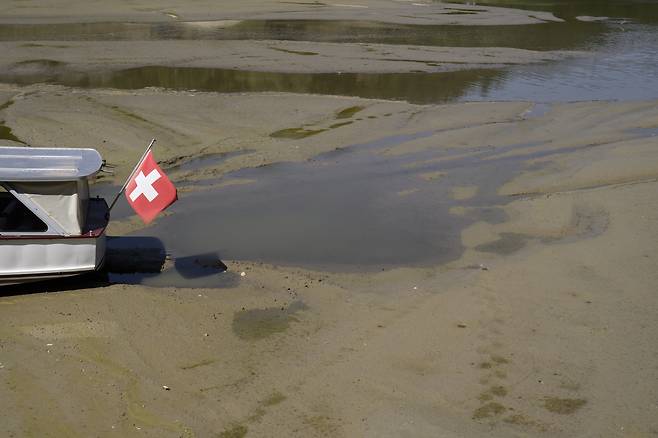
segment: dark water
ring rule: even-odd
[[[74,87],[136,89],[147,87],[160,87],[169,89],[226,92],[263,92],[267,91],[350,96],[381,99],[404,100],[415,103],[437,103],[458,100],[469,90],[475,88],[485,91],[502,81],[507,73],[503,70],[487,69],[474,69],[455,72],[425,73],[366,74],[344,73],[323,73],[319,74],[255,72],[225,69],[151,66],[102,73],[75,73],[52,70],[29,75],[19,74],[0,74],[0,80],[19,84],[56,83]]]
[[[414,25],[354,21],[308,20],[266,20],[252,21],[247,20],[226,28],[220,21],[214,27],[212,22],[204,22],[202,26],[191,22],[140,23],[68,23],[46,24],[0,24],[0,41],[26,41],[26,47],[31,47],[29,42],[42,41],[140,41],[163,40],[278,40],[353,43],[399,44],[454,47],[510,47],[534,50],[567,50],[586,49],[596,42],[597,36],[606,31],[605,26],[599,23],[549,23],[526,25],[486,26]]]

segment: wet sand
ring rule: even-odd
[[[656,318],[658,171],[657,101],[583,102],[537,105],[530,102],[495,102],[422,105],[373,99],[282,93],[223,93],[153,89],[88,89],[42,84],[0,86],[0,126],[11,130],[13,141],[1,129],[2,143],[97,148],[116,172],[100,175],[92,190],[107,196],[125,177],[151,137],[157,137],[156,157],[180,189],[180,201],[148,229],[119,205],[108,233],[129,240],[152,235],[168,244],[164,275],[94,277],[0,290],[0,432],[6,436],[303,437],[653,436],[658,432]],[[381,247],[371,259],[355,233],[343,236],[328,224],[323,241],[316,238],[318,224],[332,221],[331,211],[316,215],[305,212],[304,200],[329,205],[336,195],[343,197],[352,217],[382,211],[371,235],[419,232],[401,246],[398,262]],[[171,240],[185,213],[201,215],[199,200],[211,202],[221,216],[224,200],[250,214],[193,223],[199,235]],[[265,258],[246,222],[264,231],[290,240],[288,258],[275,251]],[[361,246],[350,253],[380,264],[352,260],[353,270],[316,255],[324,246],[348,252],[350,240]],[[289,188],[288,218],[276,211],[268,186]],[[440,238],[443,224],[451,229],[448,252],[417,249]],[[198,249],[203,241],[217,249],[217,254],[176,254],[186,242]],[[63,19],[46,8],[24,16],[33,21]],[[36,6],[29,2],[9,2],[2,15],[22,20],[17,5]],[[314,173],[325,181],[338,178],[332,190],[312,185]],[[134,16],[146,20],[163,12],[145,10]],[[235,3],[235,16],[247,10],[251,3]],[[260,204],[245,207],[237,202],[256,198]],[[428,49],[455,57],[466,52]],[[114,17],[120,12],[99,10],[98,16]],[[76,14],[91,16],[84,3]],[[262,50],[267,43],[243,43]],[[304,225],[315,233],[305,240]],[[416,207],[419,215],[404,219]]]

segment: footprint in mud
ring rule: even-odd
[[[281,403],[287,399],[285,395],[278,391],[275,391],[264,399],[259,401],[253,411],[244,422],[248,424],[252,424],[261,421],[266,414],[268,409]],[[232,426],[219,433],[218,437],[225,438],[240,438],[245,436],[248,432],[248,428],[245,424],[239,423],[233,423]]]
[[[477,366],[484,374],[480,379],[480,383],[484,385],[490,386],[477,397],[481,405],[473,411],[472,419],[479,420],[498,417],[509,409],[495,399],[504,399],[508,394],[508,389],[498,381],[506,379],[507,375],[505,369],[505,365],[509,364],[509,360],[502,356],[494,354],[491,354],[487,360],[480,362]]]
[[[558,237],[549,237],[542,239],[542,243],[564,243],[573,241],[579,239],[587,239],[596,237],[602,234],[607,230],[609,223],[609,214],[604,208],[590,205],[578,205],[574,207],[570,224],[565,233]]]
[[[569,415],[573,414],[581,408],[588,402],[584,399],[556,398],[558,397],[546,397],[544,400],[544,408],[550,412],[563,415]]]

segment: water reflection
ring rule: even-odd
[[[323,73],[319,74],[256,72],[224,69],[150,66],[105,73],[85,73],[46,71],[34,74],[0,74],[0,81],[22,84],[55,83],[73,87],[135,89],[149,87],[159,87],[171,89],[229,92],[260,92],[269,91],[314,94],[339,95],[381,99],[404,100],[415,103],[438,103],[456,100],[473,87],[486,91],[502,80],[506,73],[504,70],[486,69],[473,69],[454,72],[373,74],[359,73]]]
[[[412,25],[354,21],[297,20],[256,20],[239,22],[229,27],[222,22],[204,22],[202,26],[193,22],[141,23],[68,23],[46,24],[0,24],[0,41],[128,41],[151,40],[283,40],[354,43],[401,44],[458,47],[509,47],[533,50],[565,50],[584,49],[596,44],[598,38],[607,30],[601,23],[585,23],[581,22],[494,26]]]
[[[651,0],[546,0],[539,1],[532,0],[480,0],[475,3],[484,6],[496,6],[538,11],[552,12],[557,17],[567,20],[573,20],[579,16],[609,17],[630,19],[637,22],[650,23],[658,23],[658,3]],[[454,0],[455,3],[473,3],[473,0]]]

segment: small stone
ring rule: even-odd
[[[240,273],[241,277],[245,277],[246,276],[246,272],[243,271]]]
[[[162,388],[167,391],[171,390],[169,389],[171,388],[165,385],[163,385]]]
[[[458,326],[457,327],[461,328],[465,328],[467,327],[466,324],[460,323],[456,325]]]

